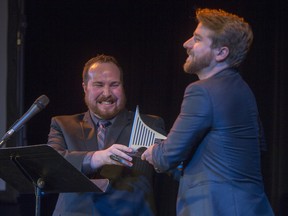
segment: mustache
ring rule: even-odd
[[[112,102],[116,101],[116,98],[115,98],[110,95],[110,96],[105,97],[107,96],[102,96],[98,98],[97,98],[96,102]]]
[[[190,49],[189,49],[186,51],[187,55],[191,55],[192,54],[192,50]]]

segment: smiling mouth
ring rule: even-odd
[[[191,60],[191,56],[189,55],[188,57],[187,55],[186,62],[190,62]]]
[[[99,101],[98,103],[102,105],[109,105],[114,104],[114,101]]]

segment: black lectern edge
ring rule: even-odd
[[[40,212],[40,198],[42,194],[49,193],[76,192],[105,192],[109,184],[109,179],[95,179],[91,180],[78,170],[54,149],[50,146],[45,144],[39,144],[30,146],[4,148],[0,149],[0,176],[5,182],[13,187],[21,193],[34,192],[36,197],[35,215],[39,216]]]

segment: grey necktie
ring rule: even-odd
[[[98,127],[97,132],[98,148],[100,149],[104,149],[105,143],[106,128],[111,124],[111,122],[107,120],[99,120],[97,124]]]

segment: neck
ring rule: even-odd
[[[198,72],[197,75],[200,80],[207,79],[213,76],[223,70],[229,67],[227,64],[219,64],[215,65],[215,66],[211,68],[211,67],[206,68]]]

